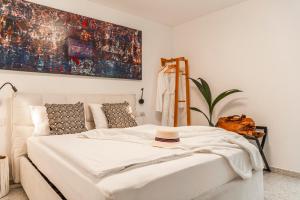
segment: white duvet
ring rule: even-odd
[[[64,157],[78,167],[82,169],[89,175],[98,179],[107,176],[127,170],[157,163],[177,159],[199,153],[210,153],[219,155],[225,158],[236,173],[244,179],[251,178],[253,169],[258,171],[263,169],[263,163],[259,151],[242,136],[217,128],[198,126],[176,128],[180,135],[181,143],[177,148],[169,149],[158,148],[151,145],[154,139],[156,130],[159,126],[149,125],[145,125],[132,128],[122,129],[99,129],[90,131],[76,135],[53,136],[49,137],[41,137],[40,141]],[[237,151],[246,151],[248,154],[238,154]]]

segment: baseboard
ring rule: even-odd
[[[21,184],[16,184],[12,182],[10,182],[10,189],[17,189],[22,187]]]
[[[278,168],[271,167],[271,170],[272,172],[284,175],[297,178],[300,178],[300,173],[298,172],[291,171]]]

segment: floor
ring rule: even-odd
[[[264,178],[265,184],[265,200],[300,200],[300,179],[282,175],[274,173],[267,173]],[[8,196],[5,197],[0,200],[28,200],[22,188],[15,188],[17,189],[12,189]]]
[[[265,200],[300,200],[300,179],[282,175],[274,173],[267,173],[269,174],[265,174],[264,180],[265,186]]]
[[[12,189],[11,189],[10,193],[6,196],[0,199],[3,200],[28,200],[28,199],[25,193],[21,187],[18,188]]]

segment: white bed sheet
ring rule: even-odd
[[[186,200],[196,198],[202,194],[229,182],[238,177],[236,173],[231,168],[225,159],[217,155],[211,154],[198,154],[188,157],[157,164],[135,169],[101,179],[92,178],[79,169],[73,166],[62,157],[46,146],[39,142],[39,137],[33,137],[28,139],[27,144],[28,152],[28,156],[38,168],[62,193],[68,200],[129,200],[161,200]],[[134,186],[138,180],[151,176],[155,180],[144,186],[133,188],[128,185],[128,189],[123,187],[122,180],[131,180]],[[107,191],[113,191],[112,195],[107,195]]]

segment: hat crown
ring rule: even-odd
[[[178,133],[175,129],[169,128],[168,129],[164,128],[165,129],[159,129],[156,131],[156,135],[155,140],[153,143],[153,146],[157,147],[166,148],[173,148],[177,147],[177,146],[180,142],[179,134]]]
[[[168,139],[178,139],[179,137],[179,135],[177,131],[173,130],[169,130],[165,129],[166,130],[157,130],[156,132],[156,136],[157,138]]]

